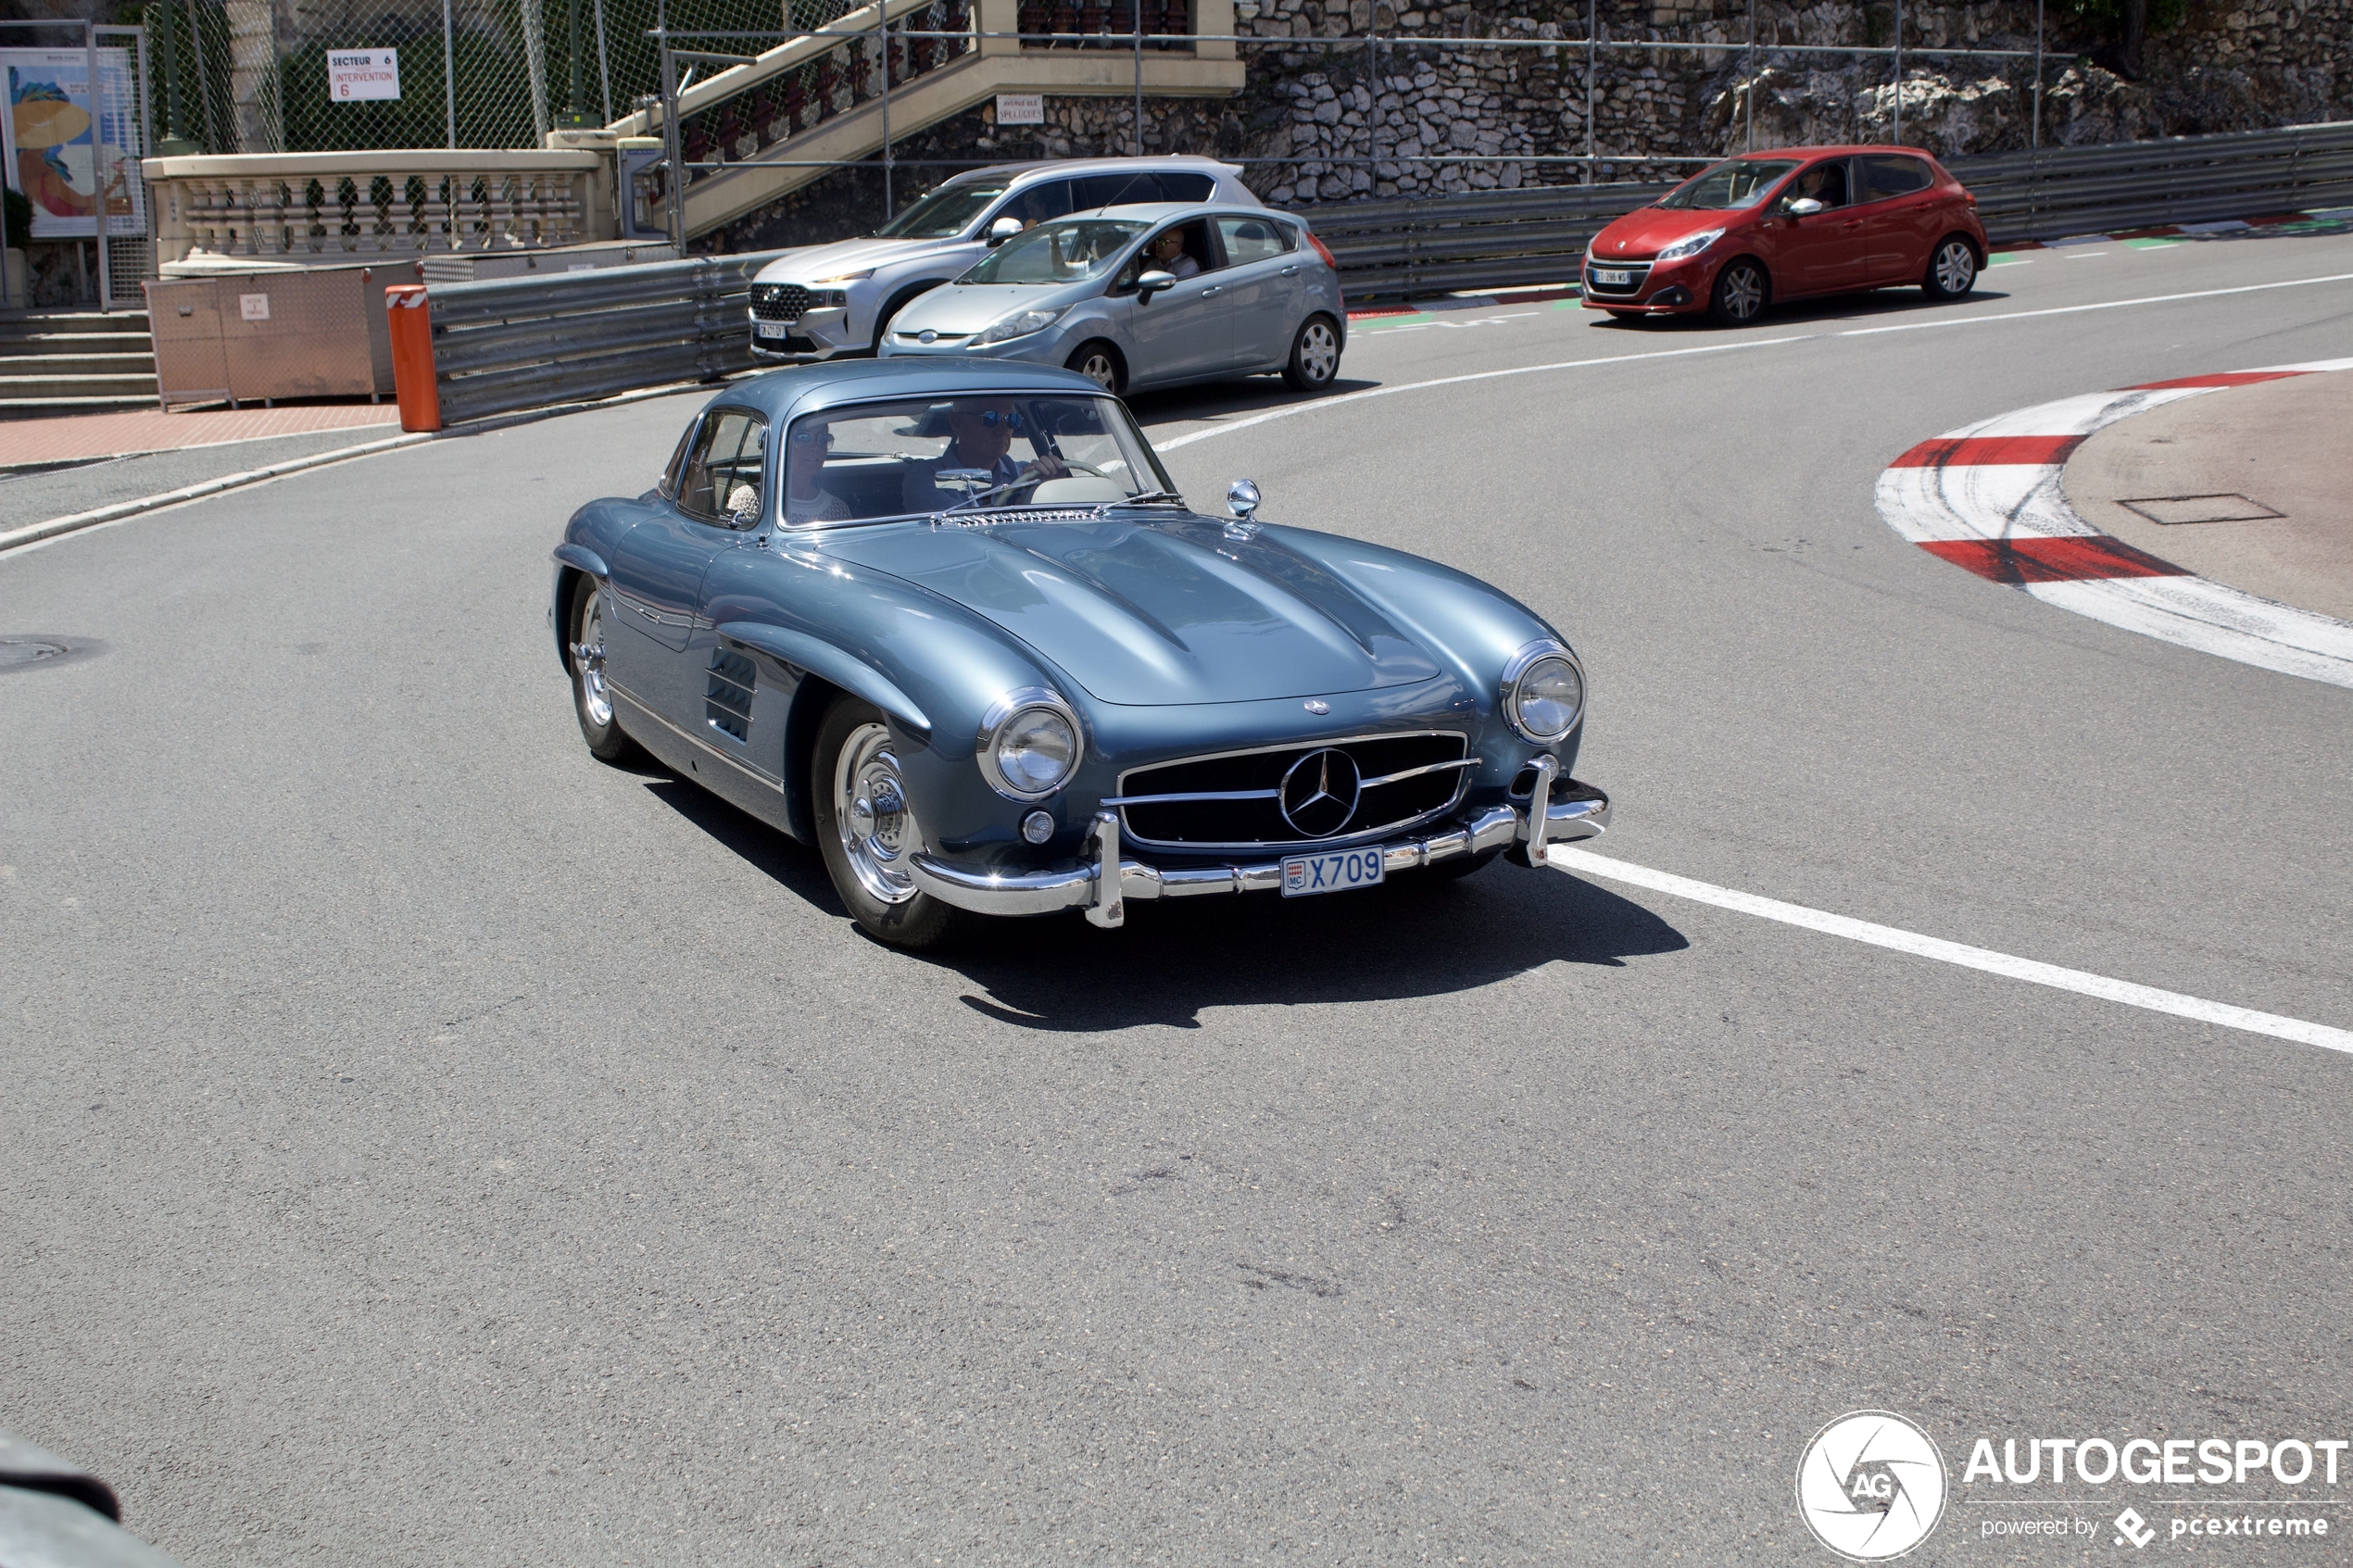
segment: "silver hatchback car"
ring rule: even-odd
[[[1332,258],[1298,218],[1258,207],[1157,204],[1114,207],[1039,225],[1008,241],[948,285],[916,299],[892,320],[879,351],[884,356],[1013,359],[1068,367],[1117,393],[1277,370],[1296,389],[1317,392],[1333,382],[1344,345],[1346,315]]]

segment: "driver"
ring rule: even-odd
[[[1066,475],[1070,471],[1059,458],[1042,450],[1026,465],[1013,458],[1010,450],[1014,434],[1023,429],[1023,420],[1013,399],[1007,397],[959,398],[950,403],[947,420],[953,438],[938,458],[909,461],[903,482],[903,504],[909,512],[937,511],[967,499],[968,494],[983,494]],[[987,483],[941,482],[936,477],[944,470],[987,471]]]
[[[1200,262],[1186,251],[1184,235],[1181,229],[1171,229],[1152,241],[1147,252],[1161,267],[1179,281],[1200,273]]]
[[[786,521],[789,525],[851,520],[852,510],[837,495],[819,483],[834,439],[827,423],[808,418],[793,423],[787,445]]]

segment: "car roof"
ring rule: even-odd
[[[1033,176],[1117,172],[1123,169],[1142,170],[1174,169],[1195,172],[1214,171],[1239,177],[1241,168],[1202,155],[1110,156],[1008,163],[962,172],[942,182],[942,186],[988,179],[1009,178],[1016,184]]]
[[[1103,387],[1073,370],[1000,360],[975,361],[920,358],[840,360],[777,369],[732,384],[713,396],[704,408],[724,406],[750,408],[766,414],[773,423],[831,408],[887,397],[969,396],[986,394],[1077,393],[1101,396]]]

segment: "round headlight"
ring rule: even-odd
[[[985,775],[995,791],[1016,800],[1038,800],[1067,784],[1081,759],[1083,744],[1076,714],[1052,692],[1033,688],[1007,695],[992,707],[979,735],[979,760]]]
[[[1526,648],[1513,662],[1516,668],[1508,674],[1504,693],[1506,715],[1522,737],[1545,746],[1562,739],[1575,727],[1580,716],[1585,695],[1582,672],[1572,656],[1554,643]]]

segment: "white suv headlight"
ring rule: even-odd
[[[985,346],[1035,333],[1054,323],[1068,310],[1068,306],[1048,309],[1031,309],[1015,312],[1001,319],[970,339],[971,346]]]
[[[1678,260],[1699,255],[1723,236],[1725,230],[1719,227],[1690,235],[1662,249],[1655,259],[1661,262]]]
[[[1502,681],[1501,698],[1504,715],[1516,732],[1532,743],[1548,746],[1564,739],[1579,721],[1585,695],[1584,675],[1573,654],[1559,643],[1544,640],[1529,644],[1519,650],[1506,667]]]
[[[978,763],[986,780],[998,794],[1024,802],[1042,799],[1063,787],[1074,774],[1084,754],[1083,734],[1076,713],[1056,693],[1034,686],[1006,693],[985,714],[977,739]]]

